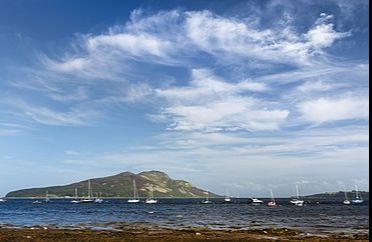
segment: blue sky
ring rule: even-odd
[[[227,188],[233,196],[267,196],[271,188],[280,197],[294,194],[294,184],[299,184],[303,193],[351,189],[356,185],[368,191],[369,123],[369,47],[368,1],[329,0],[325,1],[236,1],[109,1],[41,1],[2,0],[0,4],[0,195],[14,189],[29,187],[64,184],[88,178],[110,175],[124,171],[163,170],[174,178],[185,179],[200,187],[222,194]]]

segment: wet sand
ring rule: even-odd
[[[368,234],[342,234],[316,235],[301,233],[300,231],[285,229],[271,229],[240,231],[235,230],[227,231],[203,230],[191,230],[153,229],[125,229],[118,231],[103,231],[84,229],[64,229],[40,227],[32,228],[0,228],[0,241],[5,242],[15,242],[30,241],[34,242],[45,241],[67,241],[112,242],[120,241],[141,242],[160,242],[164,241],[175,242],[222,241],[312,241],[369,241]]]

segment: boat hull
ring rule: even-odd
[[[149,199],[150,200],[146,200],[145,203],[148,204],[155,204],[159,202],[157,200]]]
[[[361,204],[364,203],[364,200],[358,199],[356,200],[352,200],[351,203],[355,205]]]
[[[266,205],[269,207],[275,207],[278,205],[274,202],[270,202]]]
[[[81,203],[92,203],[95,201],[91,199],[84,199],[79,202]]]
[[[129,203],[138,203],[141,201],[138,199],[131,199],[126,201]]]
[[[290,203],[296,206],[300,206],[300,207],[304,205],[304,201],[302,200],[293,200],[291,201],[290,202]]]

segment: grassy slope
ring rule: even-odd
[[[185,181],[171,179],[167,174],[157,171],[150,171],[137,174],[128,172],[124,172],[117,175],[101,178],[90,179],[92,186],[93,193],[100,192],[103,197],[131,197],[133,193],[133,180],[136,181],[138,192],[140,197],[147,197],[151,186],[153,187],[155,197],[205,197],[205,191],[197,188]],[[36,188],[24,189],[8,193],[6,197],[41,197],[45,196],[47,190],[51,197],[55,197],[74,196],[74,191],[76,187],[78,190],[79,196],[87,196],[88,184],[88,180],[83,181],[63,186],[57,186],[41,188]],[[212,197],[217,195],[210,193]]]

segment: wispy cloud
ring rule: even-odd
[[[274,130],[279,128],[280,123],[284,121],[288,115],[288,111],[275,108],[271,108],[272,104],[265,104],[263,100],[259,100],[244,94],[248,92],[261,92],[268,89],[264,84],[245,81],[234,83],[223,82],[206,70],[193,70],[190,85],[182,87],[177,87],[157,90],[158,96],[163,97],[167,100],[168,106],[162,109],[161,114],[167,120],[171,123],[169,128],[176,130],[203,130],[208,131],[235,130]]]
[[[204,59],[203,53],[217,60],[225,60],[226,64],[252,58],[261,61],[295,65],[308,65],[322,58],[327,58],[323,49],[330,46],[339,39],[347,37],[350,33],[337,32],[331,22],[333,16],[322,13],[312,27],[305,33],[297,33],[289,26],[285,27],[263,28],[242,19],[223,17],[208,11],[194,11],[184,12],[176,10],[172,11],[163,11],[151,16],[145,16],[140,10],[132,13],[131,21],[122,26],[116,26],[109,29],[107,33],[98,35],[84,35],[76,41],[82,54],[71,53],[59,59],[54,59],[43,56],[42,61],[50,70],[68,74],[80,75],[87,78],[112,78],[117,74],[123,73],[120,69],[128,67],[134,61],[155,63],[169,65],[182,65],[193,62],[200,64]],[[121,68],[117,67],[120,62]]]
[[[369,98],[367,97],[362,98],[356,97],[344,97],[335,99],[324,98],[308,101],[298,104],[298,108],[302,116],[301,118],[307,121],[312,122],[319,124],[325,122],[326,122],[355,119],[362,119],[367,120],[369,117]]]
[[[52,105],[35,108],[30,104],[17,106],[24,111],[24,115],[39,123],[48,124],[83,125],[111,105],[124,105],[138,103],[151,99],[156,105],[152,114],[146,114],[155,122],[166,122],[171,130],[235,131],[242,130],[251,131],[278,130],[287,122],[293,123],[301,120],[296,117],[297,112],[302,113],[302,120],[310,120],[310,111],[319,100],[325,102],[320,93],[326,94],[342,86],[333,80],[343,75],[355,78],[358,73],[364,73],[369,68],[355,63],[343,63],[326,52],[337,41],[350,36],[352,31],[341,32],[335,29],[333,15],[321,13],[313,23],[300,31],[293,26],[287,15],[281,17],[287,24],[260,25],[260,16],[245,18],[218,15],[210,11],[183,11],[179,10],[163,11],[150,15],[141,10],[134,10],[126,24],[111,27],[103,34],[81,34],[72,44],[72,48],[58,58],[40,54],[41,65],[30,83],[24,82],[12,82],[14,87],[41,92],[53,102],[69,103],[69,107],[62,110],[53,110]],[[150,69],[175,68],[189,66],[190,78],[181,77],[171,71],[166,73],[175,80],[174,85],[162,86],[161,80],[154,81],[152,74],[146,72],[142,65],[149,65]],[[255,67],[250,64],[243,68],[241,63],[247,63],[252,61],[264,64],[273,64],[281,66],[274,74],[265,71],[260,75],[249,76]],[[361,115],[348,115],[352,119],[359,119]],[[285,86],[293,82],[298,82],[297,86]],[[327,119],[339,119],[347,114]],[[306,94],[306,98],[301,98],[301,92]],[[365,74],[360,82],[365,83]]]
[[[23,116],[27,117],[37,123],[46,125],[67,126],[77,126],[92,125],[94,122],[94,117],[98,117],[98,113],[90,110],[73,109],[66,111],[56,111],[52,109],[42,106],[36,106],[28,104],[22,101],[13,100],[10,105],[17,109],[21,111]]]

